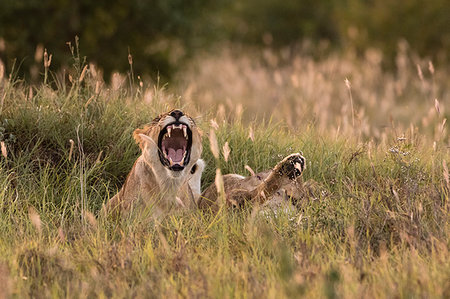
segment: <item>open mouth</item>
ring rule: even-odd
[[[190,153],[192,142],[192,133],[188,126],[180,122],[175,122],[168,125],[160,132],[158,140],[159,156],[161,163],[173,171],[179,171],[183,170],[190,160]]]

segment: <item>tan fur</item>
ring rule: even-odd
[[[285,158],[280,162],[271,170],[259,173],[249,177],[245,177],[234,174],[228,174],[223,176],[225,198],[227,205],[240,207],[248,203],[256,203],[263,204],[284,201],[290,197],[294,197],[301,192],[302,186],[301,175],[305,166],[305,159],[299,154],[291,154]],[[207,209],[218,210],[218,200],[219,195],[215,184],[211,184],[202,194],[198,201],[198,206],[202,209]]]
[[[192,143],[190,160],[187,166],[181,171],[171,171],[161,163],[158,154],[159,150],[157,144],[160,131],[168,124],[176,120],[170,115],[171,111],[157,117],[148,125],[141,129],[136,129],[133,134],[142,151],[141,155],[134,164],[122,188],[114,197],[110,199],[105,208],[106,213],[126,211],[133,206],[138,204],[153,205],[155,213],[165,213],[172,208],[180,207],[187,208],[195,206],[195,199],[191,188],[193,175],[198,182],[194,184],[200,184],[200,176],[195,174],[191,175],[191,169],[199,160],[202,152],[201,133],[191,118],[185,115],[181,118],[189,127],[192,133]],[[203,171],[203,167],[198,170]]]

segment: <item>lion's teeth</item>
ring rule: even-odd
[[[184,125],[183,127],[183,131],[185,139],[187,136],[187,129]]]
[[[170,165],[171,167],[174,163],[171,158],[170,156],[169,158]]]
[[[172,129],[173,128],[169,127],[167,129],[168,136],[171,137],[171,133]]]

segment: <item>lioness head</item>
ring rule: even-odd
[[[176,109],[158,116],[148,125],[141,129],[135,129],[133,136],[142,149],[145,158],[151,163],[160,163],[172,176],[177,177],[188,171],[190,171],[200,157],[202,151],[201,134],[193,119],[180,110]]]

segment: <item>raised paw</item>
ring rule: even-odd
[[[286,157],[280,162],[275,166],[274,170],[279,172],[281,175],[286,176],[290,179],[294,180],[302,174],[305,168],[306,164],[306,160],[302,155],[298,153],[294,153]]]

